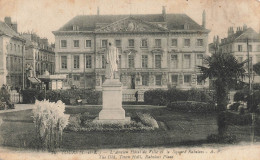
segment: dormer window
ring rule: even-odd
[[[73,25],[73,31],[79,31],[79,26],[75,25]]]
[[[189,24],[187,23],[184,24],[184,29],[187,30],[189,29]]]

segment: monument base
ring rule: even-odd
[[[102,86],[103,102],[102,110],[100,111],[99,116],[97,119],[95,119],[96,122],[105,123],[122,123],[130,122],[130,117],[125,117],[125,111],[122,107],[122,83],[118,80],[120,79],[106,79]]]
[[[127,124],[131,122],[131,118],[129,117],[125,117],[125,119],[106,119],[108,120],[104,119],[99,119],[98,117],[93,120],[94,123],[107,124]]]

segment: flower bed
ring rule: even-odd
[[[82,114],[75,114],[70,116],[69,123],[66,129],[72,131],[84,131],[82,132],[89,131],[102,131],[100,132],[107,131],[150,131],[159,128],[157,122],[153,117],[148,114],[146,114],[138,113],[137,120],[132,120],[128,123],[112,123],[110,124],[93,121],[93,117],[86,112]]]

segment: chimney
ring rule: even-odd
[[[245,23],[243,26],[243,31],[247,30],[247,25]]]
[[[100,11],[98,6],[97,9],[97,15],[100,15]]]
[[[166,6],[162,6],[162,15],[165,22],[166,20]]]
[[[205,10],[203,10],[202,17],[202,27],[205,28],[206,28],[206,14]]]
[[[9,26],[11,26],[12,22],[11,21],[11,17],[5,17],[4,22],[5,20],[5,23]]]

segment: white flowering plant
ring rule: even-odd
[[[40,101],[36,100],[35,104],[35,108],[33,111],[33,117],[39,142],[41,148],[46,149],[50,151],[54,151],[58,146],[59,148],[62,141],[62,135],[63,129],[67,126],[69,117],[69,115],[64,114],[65,110],[65,105],[62,101],[54,102],[50,102],[47,100]]]

